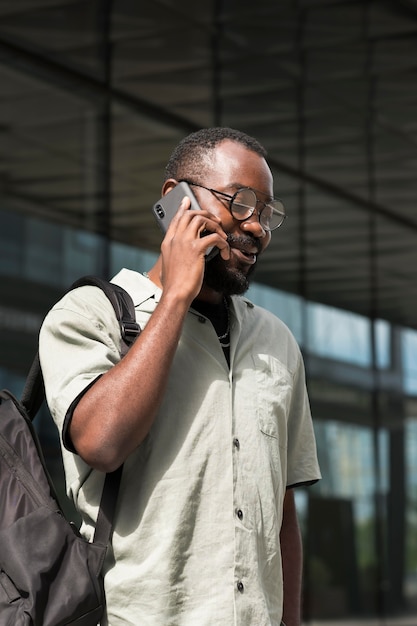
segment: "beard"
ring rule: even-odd
[[[215,291],[226,296],[237,295],[241,295],[246,292],[249,287],[250,283],[249,279],[255,270],[256,264],[250,265],[232,265],[229,260],[224,260],[219,253],[210,260],[206,262],[204,280],[204,284]],[[231,247],[242,245],[256,246],[259,252],[261,247],[259,241],[249,236],[236,236],[228,233],[227,241]]]

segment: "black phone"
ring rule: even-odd
[[[180,182],[157,202],[153,206],[153,213],[163,233],[165,234],[173,217],[176,213],[183,198],[186,196],[190,198],[191,204],[190,208],[194,210],[201,210],[197,200],[190,187],[186,182]],[[209,260],[218,253],[218,247],[212,246],[205,253],[206,260]],[[202,235],[209,234],[209,230]]]

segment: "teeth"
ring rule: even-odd
[[[247,251],[246,249],[238,248],[237,247],[235,248],[241,252],[241,253],[247,257],[252,259],[253,258],[256,256],[256,252]]]

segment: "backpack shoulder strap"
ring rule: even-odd
[[[117,319],[120,325],[121,335],[122,340],[121,345],[121,353],[123,357],[142,330],[136,321],[134,305],[133,301],[129,293],[124,289],[117,285],[99,277],[88,275],[76,280],[69,288],[66,293],[74,289],[85,285],[96,286],[100,288],[106,294],[112,305]],[[28,374],[21,397],[21,401],[30,417],[33,421],[44,399],[45,392],[43,378],[40,366],[39,357],[39,353],[37,353],[33,361]]]
[[[37,352],[32,363],[28,374],[25,383],[21,397],[21,403],[24,407],[28,416],[33,421],[45,397],[45,393],[43,377],[40,365],[39,356],[39,352]]]
[[[122,342],[121,347],[121,354],[124,355],[142,330],[136,321],[134,305],[132,298],[123,288],[104,279],[94,276],[86,276],[79,279],[72,284],[68,291],[86,285],[96,286],[102,289],[112,304],[117,319],[120,325]],[[110,539],[121,477],[123,469],[123,465],[113,472],[106,474],[94,536],[94,542],[106,545]],[[35,417],[45,397],[44,383],[39,358],[39,351],[35,357],[28,374],[22,394],[21,401],[31,420]]]
[[[123,357],[142,330],[136,321],[135,310],[133,301],[129,293],[123,288],[100,277],[88,275],[81,278],[74,282],[68,291],[83,286],[87,285],[99,287],[106,295],[112,304],[121,329],[122,344],[121,351]]]

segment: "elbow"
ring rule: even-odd
[[[76,453],[87,465],[96,470],[106,473],[112,472],[119,468],[124,462],[127,456],[120,448],[116,442],[111,443],[109,439],[102,436],[90,435],[85,432],[77,436],[77,432],[71,432],[71,439],[73,447]]]
[[[118,469],[125,462],[125,457],[116,450],[114,446],[90,446],[81,444],[75,445],[76,452],[84,462],[94,469],[106,473],[110,473]]]
[[[143,428],[139,429],[134,423],[133,425],[116,411],[116,413],[109,411],[100,413],[100,417],[90,406],[87,410],[80,411],[80,404],[74,412],[69,428],[70,437],[75,450],[82,460],[94,469],[102,472],[109,473],[118,469],[132,452],[141,444],[147,433]]]

